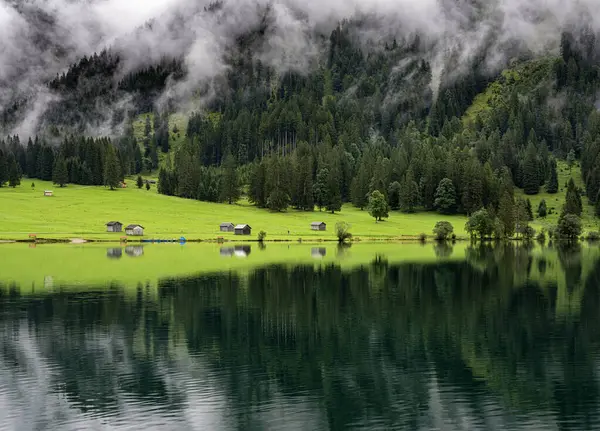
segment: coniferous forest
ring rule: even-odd
[[[483,209],[496,223],[490,228],[498,235],[512,236],[518,227],[520,207],[531,214],[526,202],[516,198],[515,189],[522,189],[526,195],[559,192],[557,161],[580,165],[585,188],[571,193],[597,206],[600,215],[600,114],[596,109],[600,79],[599,68],[600,50],[594,33],[586,27],[562,34],[558,55],[524,55],[512,59],[501,72],[492,75],[485,68],[485,53],[471,61],[468,72],[457,76],[444,70],[438,88],[432,86],[434,70],[422,54],[419,38],[409,41],[386,40],[366,49],[355,37],[360,23],[344,20],[324,39],[321,60],[307,71],[280,70],[252,55],[264,29],[254,30],[236,40],[235,48],[227,54],[228,67],[201,108],[188,111],[186,131],[169,124],[170,115],[180,112],[172,100],[157,102],[167,83],[186,80],[189,72],[180,58],[164,58],[154,65],[114,78],[123,59],[109,49],[82,59],[46,85],[60,96],[43,120],[46,128],[33,137],[12,135],[0,142],[0,185],[17,185],[21,176],[51,180],[62,186],[68,183],[117,186],[126,176],[157,171],[159,193],[190,199],[234,203],[244,195],[252,204],[270,211],[341,211],[344,203],[367,210],[375,204],[386,217],[391,209],[411,213],[419,211],[471,215]],[[90,126],[110,122],[113,132],[93,137],[85,133]],[[142,135],[136,138],[133,122],[142,113],[149,113]],[[2,121],[5,129],[20,109],[17,105],[2,110]],[[116,102],[128,94],[132,102],[121,108]],[[200,99],[209,90],[197,88]]]

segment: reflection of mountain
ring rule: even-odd
[[[383,256],[349,272],[334,266],[270,266],[243,276],[235,273],[205,275],[195,278],[163,280],[155,297],[140,285],[136,297],[124,296],[118,287],[87,295],[56,293],[40,299],[20,297],[18,289],[0,289],[0,343],[0,387],[9,389],[0,392],[0,424],[16,424],[20,416],[26,427],[58,428],[69,422],[82,428],[84,419],[105,421],[117,427],[129,418],[143,419],[148,428],[171,427],[215,429],[262,429],[266,428],[341,429],[359,426],[407,429],[518,429],[525,423],[536,429],[599,427],[597,366],[600,355],[600,263],[582,261],[581,254],[538,254],[509,245],[493,249],[484,247],[470,248],[468,261],[433,264],[390,264]],[[577,314],[557,314],[561,287],[549,281],[552,272],[567,279],[567,295],[576,293],[582,306],[570,309]]]

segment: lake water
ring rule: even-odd
[[[136,248],[97,246],[0,246],[0,429],[17,430],[141,429],[150,430],[343,430],[347,429],[468,430],[581,430],[600,429],[600,252],[593,246],[531,248],[513,245],[441,247],[397,244],[352,246],[268,245],[263,249],[256,246],[155,245]]]

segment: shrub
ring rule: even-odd
[[[534,238],[535,234],[535,229],[528,225],[522,229],[522,231],[523,239],[526,241],[530,241]]]
[[[545,244],[546,240],[546,234],[544,230],[542,229],[538,234],[536,238],[537,241],[541,244]]]
[[[261,230],[258,234],[258,241],[262,243],[266,237],[267,235],[267,233],[266,232]]]
[[[427,239],[427,235],[425,233],[421,233],[419,236],[419,238],[420,242],[425,243]]]
[[[336,234],[339,243],[344,243],[351,240],[352,239],[352,235],[349,231],[351,227],[351,225],[346,222],[341,221],[343,222],[340,222],[336,223]]]
[[[452,234],[453,236],[454,230],[453,225],[449,222],[445,221],[437,222],[433,230],[433,232],[437,241],[447,241]]]
[[[587,236],[587,240],[591,242],[596,242],[600,241],[600,232],[592,231],[593,232],[589,232]]]
[[[582,228],[581,219],[577,215],[571,214],[564,214],[559,221],[557,228],[557,235],[560,239],[575,240],[580,237],[582,232]]]

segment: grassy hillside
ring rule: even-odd
[[[532,226],[537,230],[557,225],[560,214],[565,201],[568,180],[572,177],[576,184],[580,189],[585,190],[584,184],[581,175],[581,171],[579,163],[570,170],[566,162],[558,161],[558,173],[559,191],[555,194],[550,194],[545,191],[545,187],[541,188],[539,195],[527,196],[520,189],[517,195],[526,199],[530,199],[535,219]],[[594,216],[594,207],[590,205],[588,199],[584,196],[582,198],[584,212],[582,219],[585,231],[598,231],[600,220]],[[552,214],[542,219],[537,217],[537,210],[540,203],[545,198],[549,212],[551,210]]]
[[[46,238],[77,238],[111,240],[118,240],[123,235],[105,233],[105,222],[117,220],[125,224],[140,223],[146,228],[146,238],[178,238],[182,235],[189,239],[215,239],[220,236],[233,240],[235,235],[219,233],[219,226],[221,222],[248,223],[253,227],[253,235],[249,239],[255,239],[259,231],[263,230],[268,233],[267,240],[335,240],[334,226],[337,221],[346,221],[352,225],[351,232],[357,237],[363,240],[397,239],[416,236],[423,232],[430,235],[436,221],[447,220],[454,225],[457,235],[464,236],[465,217],[459,216],[444,216],[434,213],[424,213],[412,215],[392,212],[388,221],[378,223],[365,211],[361,211],[350,205],[345,205],[340,213],[299,212],[291,210],[284,213],[274,213],[255,207],[244,201],[236,205],[208,203],[159,195],[154,188],[149,191],[136,189],[133,182],[129,181],[130,188],[111,191],[103,187],[69,185],[61,189],[47,182],[35,180],[35,188],[31,187],[31,180],[23,180],[23,184],[15,189],[0,188],[0,239],[26,239],[30,233]],[[309,229],[312,221],[325,221],[328,225],[328,232],[314,232]],[[43,197],[44,189],[54,190],[54,197]]]

